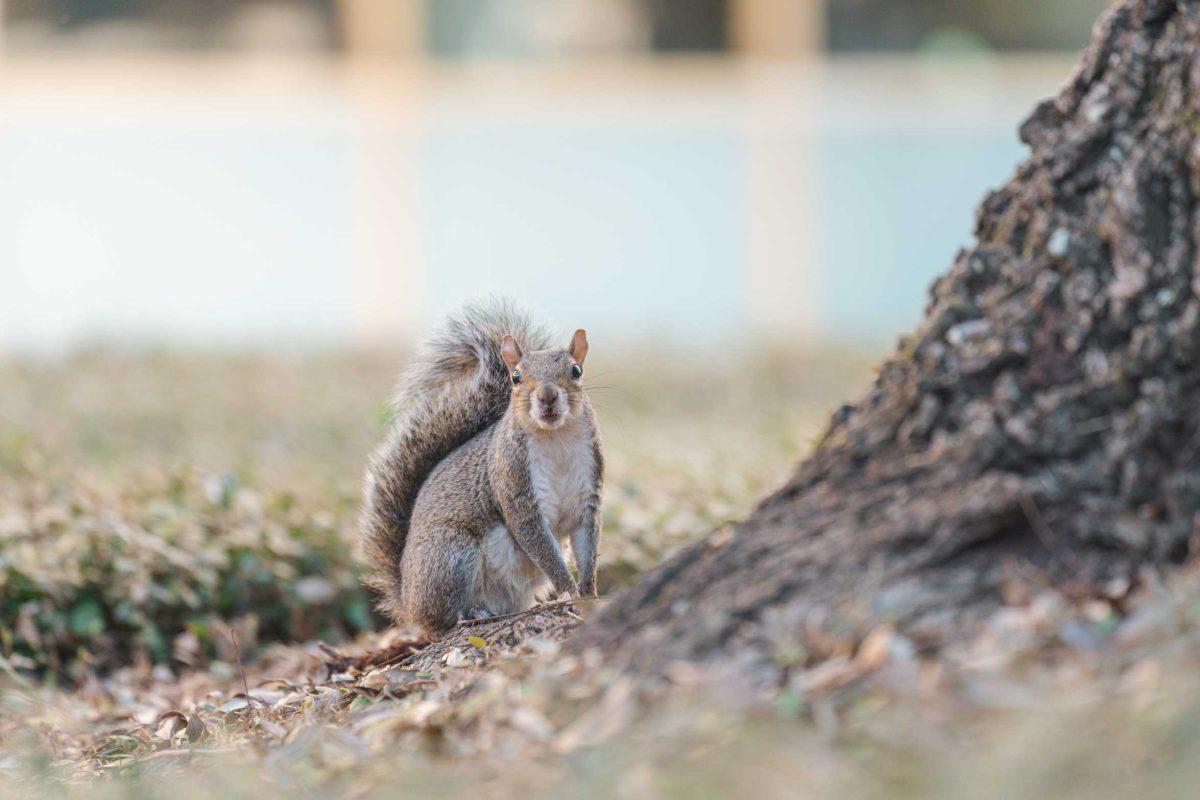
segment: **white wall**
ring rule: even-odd
[[[0,79],[0,347],[46,349],[99,341],[230,346],[367,343],[406,335],[467,297],[501,292],[524,298],[564,327],[585,324],[608,339],[663,334],[686,341],[755,334],[879,342],[915,321],[929,279],[948,267],[957,246],[967,242],[975,202],[1007,175],[1021,154],[1014,131],[1022,113],[1068,74],[1064,61],[949,64],[897,61],[735,63],[722,61],[385,69],[315,61],[24,62],[8,60]]]

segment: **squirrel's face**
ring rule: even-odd
[[[510,334],[504,337],[501,347],[501,354],[508,368],[513,388],[512,406],[522,424],[535,430],[554,431],[580,416],[585,402],[582,382],[583,364],[588,348],[586,332],[581,329],[576,331],[568,347],[562,350],[553,349],[523,353],[515,339]]]

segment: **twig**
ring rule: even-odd
[[[379,690],[379,694],[389,697],[390,699],[397,700],[415,692],[424,691],[430,688],[434,688],[439,685],[439,681],[430,679],[423,679],[409,682],[395,688],[404,691],[398,692],[390,686],[386,686]]]
[[[0,654],[0,671],[7,675],[19,686],[23,689],[30,691],[34,689],[33,684],[20,674],[7,658]]]
[[[253,707],[250,696],[242,660],[235,630],[229,626],[229,631],[234,650],[235,659],[237,664],[245,696],[247,697],[249,706]]]
[[[506,620],[501,626],[489,632],[490,638],[487,643],[490,647],[499,637],[501,633],[511,628],[516,622],[536,615],[543,612],[569,606],[582,600],[591,601],[609,599],[606,597],[598,597],[574,598],[541,605],[515,614],[506,615],[501,618],[492,618]],[[579,619],[577,615],[571,614],[568,608],[567,613]]]
[[[505,623],[488,634],[491,635],[504,631],[517,621],[533,616],[544,611],[549,611],[576,603],[607,600],[609,596],[593,596],[557,601],[539,605],[524,611],[490,617],[462,620],[457,623],[456,628],[467,628],[499,622]],[[423,653],[423,649],[379,664],[374,669],[389,669],[395,667],[402,666]],[[494,638],[488,644],[494,642]]]
[[[1187,465],[1200,449],[1200,428],[1198,428],[1191,438],[1187,445],[1182,451],[1184,455],[1177,463],[1182,467]]]
[[[1068,566],[1073,567],[1077,566],[1079,562],[1074,553],[1062,547],[1056,540],[1054,532],[1049,526],[1033,498],[1029,493],[1020,493],[1019,500],[1022,510],[1036,537],[1053,555],[1059,555],[1066,561]]]
[[[370,668],[366,674],[388,669],[405,664],[423,651],[423,649],[406,654],[401,654],[396,656]],[[359,681],[364,676],[359,676]]]
[[[548,638],[562,630],[579,626],[577,622],[567,621],[546,629],[538,633],[537,636]],[[577,621],[581,618],[573,615]]]
[[[364,672],[393,663],[397,659],[403,659],[413,655],[428,646],[429,642],[421,639],[411,640],[399,641],[388,647],[373,651],[368,651],[358,656],[348,656],[339,652],[321,641],[317,646],[331,659],[323,663],[329,673],[327,679],[331,679],[334,674],[352,669]],[[380,654],[391,652],[391,654],[384,657]]]
[[[219,755],[238,752],[243,749],[236,746],[205,748],[174,748],[155,751],[151,753],[96,764],[96,769],[103,770],[115,769],[162,759],[182,758],[191,758],[196,756]]]
[[[607,600],[609,596],[593,596],[591,597],[572,598],[538,605],[526,610],[503,615],[462,620],[457,623],[457,627],[468,627],[509,620],[515,620],[576,603],[603,600]]]
[[[1042,544],[1052,548],[1054,541],[1054,533],[1049,527],[1032,497],[1025,493],[1020,493],[1019,501],[1027,521]]]

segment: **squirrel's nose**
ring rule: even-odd
[[[558,398],[558,394],[554,386],[546,385],[541,385],[538,391],[538,398],[543,405],[548,409],[554,407]]]

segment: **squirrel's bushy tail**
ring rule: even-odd
[[[381,594],[380,609],[400,621],[400,566],[414,503],[424,480],[442,459],[505,414],[511,395],[510,376],[499,351],[502,337],[511,332],[525,351],[549,348],[549,335],[511,302],[497,301],[468,307],[453,317],[423,345],[413,364],[402,375],[393,404],[394,420],[386,441],[371,455],[366,474],[363,532],[365,555],[370,569],[365,582]]]

